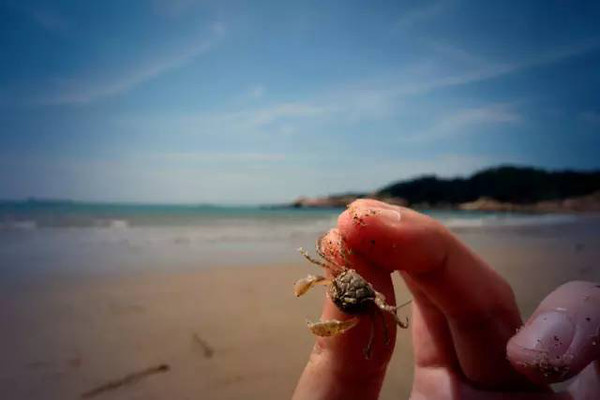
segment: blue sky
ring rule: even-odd
[[[596,1],[468,1],[464,0],[362,1],[218,1],[175,0],[119,1],[0,1],[0,198],[17,199],[31,196],[106,201],[256,203],[286,201],[301,195],[317,195],[354,190],[369,191],[399,179],[432,173],[444,176],[468,174],[483,167],[507,162],[553,168],[600,169],[600,3]]]

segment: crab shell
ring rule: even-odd
[[[376,297],[376,293],[372,286],[353,269],[349,269],[341,272],[331,283],[328,289],[329,296],[336,306],[342,311],[347,314],[354,315],[367,312],[369,307],[372,305]]]

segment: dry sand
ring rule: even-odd
[[[0,337],[2,360],[0,367],[0,392],[5,399],[73,399],[101,384],[153,366],[169,364],[168,371],[149,376],[136,383],[98,394],[95,399],[240,399],[289,398],[312,346],[313,339],[305,328],[304,319],[318,317],[323,294],[316,290],[301,299],[296,299],[291,291],[293,282],[313,268],[298,257],[298,264],[248,267],[210,268],[190,273],[151,273],[88,279],[61,279],[23,285],[16,291],[6,291],[0,295]],[[561,230],[540,233],[462,232],[461,236],[510,281],[526,316],[553,287],[572,279],[600,279],[599,267],[600,253],[599,239],[594,235],[574,240],[564,240]],[[412,377],[410,331],[399,331],[397,347],[381,395],[382,400],[407,398]],[[409,297],[398,281],[397,297],[400,302]]]

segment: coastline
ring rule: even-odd
[[[547,214],[566,213],[600,213],[600,190],[589,195],[528,203],[503,202],[489,197],[481,197],[472,201],[456,203],[431,203],[427,202],[411,203],[401,197],[389,197],[372,194],[347,195],[318,197],[301,197],[289,204],[277,206],[281,208],[320,209],[343,209],[355,200],[362,199],[373,199],[401,206],[409,207],[419,210],[425,209],[432,210],[449,210],[523,213]]]

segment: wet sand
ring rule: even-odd
[[[101,277],[50,277],[13,286],[0,294],[0,350],[3,358],[0,367],[0,392],[5,399],[75,399],[98,386],[136,372],[166,364],[169,369],[97,394],[97,399],[238,399],[289,398],[312,346],[313,339],[305,328],[304,319],[318,317],[323,294],[317,290],[298,300],[292,292],[293,281],[315,268],[298,259],[267,266],[236,266],[169,272],[161,268],[126,275],[112,274]],[[548,292],[560,284],[573,279],[600,280],[600,239],[598,235],[555,228],[510,230],[468,230],[457,233],[512,284],[524,315],[528,315]],[[399,331],[397,345],[381,395],[382,399],[407,398],[412,377],[410,331]],[[400,302],[410,297],[397,278],[397,297]]]

